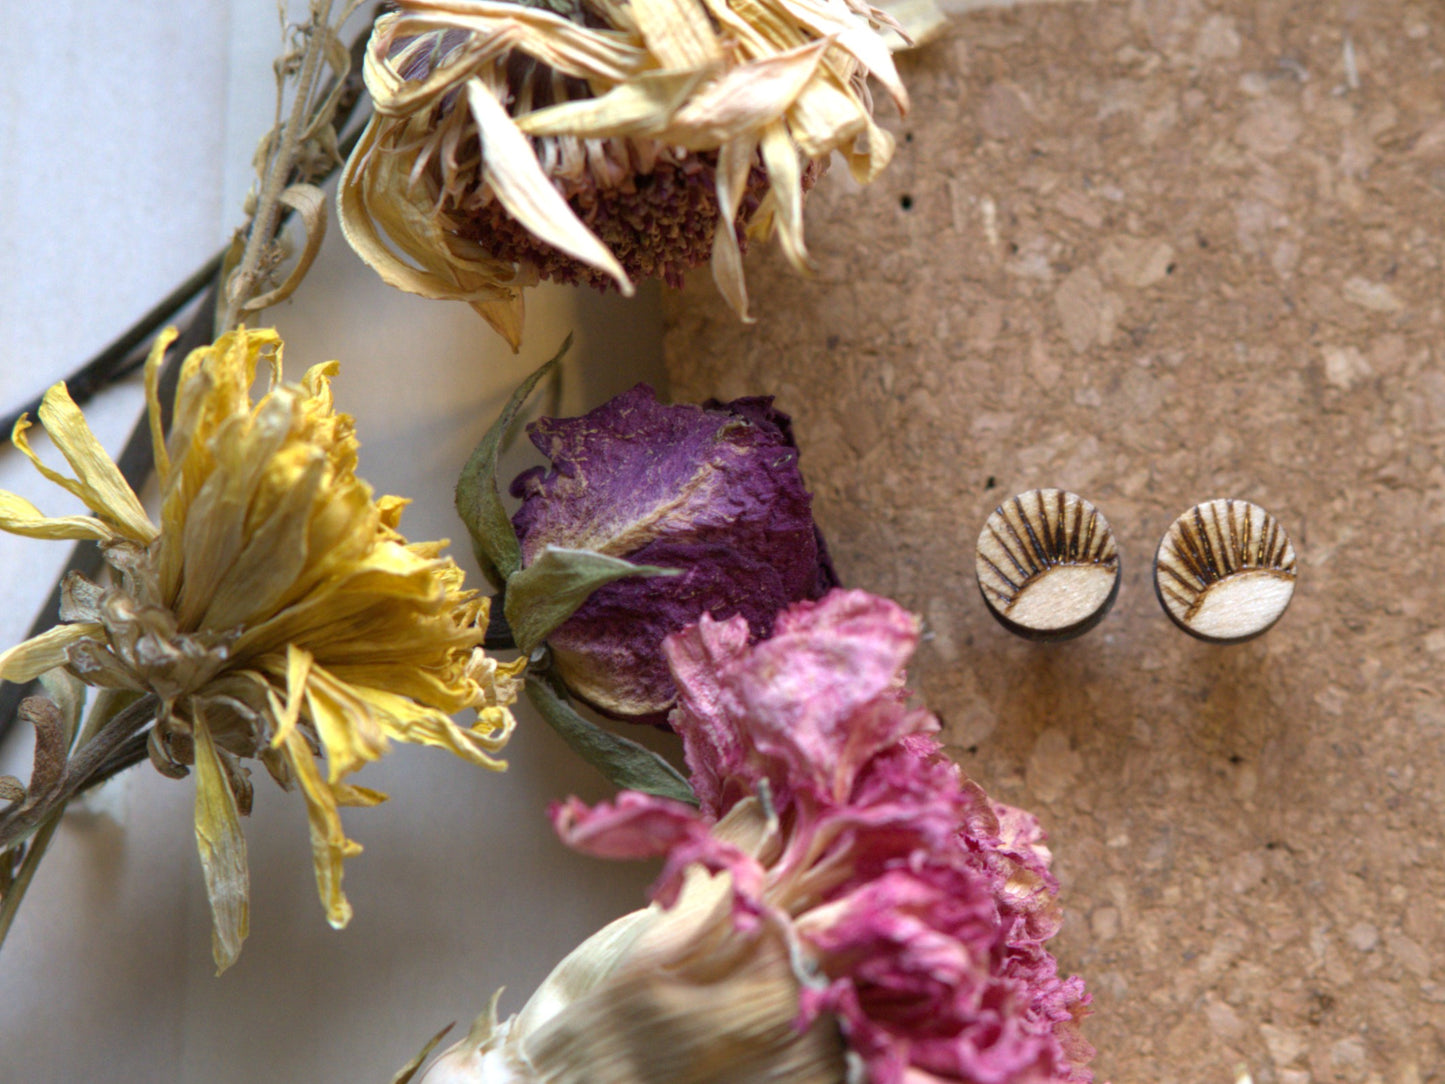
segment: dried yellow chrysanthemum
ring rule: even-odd
[[[249,772],[240,758],[258,756],[283,786],[299,785],[307,804],[319,891],[331,925],[345,926],[352,911],[341,889],[342,859],[361,850],[341,829],[338,806],[374,804],[385,796],[344,782],[346,776],[383,754],[390,739],[440,746],[488,769],[505,766],[494,757],[512,731],[517,667],[500,666],[481,651],[488,603],[462,587],[463,572],[442,553],[445,542],[408,544],[396,529],[405,500],[377,499],[355,473],[357,445],[350,416],[335,412],[329,384],[336,362],[312,367],[299,385],[281,383],[281,340],[275,332],[240,329],[189,355],[181,366],[170,438],[162,438],[158,369],[175,332],[161,335],[147,363],[146,384],[161,503],[161,525],[154,525],[61,383],[49,390],[39,412],[44,427],[75,473],[71,479],[45,466],[30,448],[22,418],[12,440],[45,477],[80,498],[92,514],[49,518],[17,495],[0,492],[0,529],[32,537],[92,540],[101,545],[113,575],[106,585],[72,575],[65,586],[61,625],[0,655],[0,678],[22,682],[61,665],[90,685],[154,697],[156,724],[149,736],[152,761],[170,775],[197,769],[196,830],[215,919],[215,956],[222,969],[235,959],[246,933],[247,861],[237,816],[250,808]],[[269,389],[253,404],[250,387],[263,359],[270,367]],[[475,726],[461,728],[448,716],[469,707],[479,714]]]
[[[874,123],[867,78],[875,76],[903,110],[908,101],[879,28],[896,26],[891,17],[861,0],[406,0],[376,22],[364,68],[376,112],[341,177],[340,219],[351,245],[388,283],[423,296],[466,300],[516,348],[523,328],[522,289],[544,279],[616,285],[629,294],[633,278],[658,276],[676,283],[684,270],[710,257],[714,278],[731,306],[746,319],[747,300],[741,265],[743,235],[766,237],[776,228],[788,259],[803,268],[802,195],[834,150],[844,153],[857,180],[870,182],[891,158],[894,140]]]

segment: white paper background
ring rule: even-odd
[[[218,979],[211,972],[209,922],[192,831],[193,787],[140,767],[102,793],[99,813],[66,818],[0,958],[0,1081],[384,1081],[444,1022],[466,1023],[502,984],[510,1012],[568,948],[613,917],[640,904],[651,869],[601,863],[565,852],[544,819],[546,801],[573,793],[600,798],[605,789],[525,710],[503,776],[482,772],[439,752],[400,748],[359,780],[393,795],[382,808],[345,811],[347,829],[367,850],[348,864],[346,886],[357,915],[346,932],[330,931],[315,894],[303,804],[257,772],[255,812],[246,826],[252,871],[252,934],[237,966]],[[275,8],[265,0],[157,0],[144,4],[53,2],[21,24],[11,17],[0,95],[0,408],[17,406],[101,348],[213,253],[239,221],[253,149],[274,108],[270,63],[280,40]],[[515,358],[465,306],[419,300],[387,289],[353,258],[334,228],[322,257],[293,302],[269,314],[287,339],[287,373],[335,356],[342,362],[337,401],[359,421],[362,473],[378,490],[414,498],[403,525],[410,538],[460,537],[450,494],[461,463],[516,383],[575,328],[579,339],[564,380],[561,410],[577,414],[641,379],[661,380],[656,293],[632,302],[568,290],[539,290],[529,299],[528,346]],[[16,643],[49,590],[66,545],[0,537],[0,644]],[[140,410],[135,386],[105,394],[86,411],[106,447],[116,453]],[[57,513],[74,507],[8,448],[0,452],[0,484]],[[0,770],[26,776],[30,743],[14,734],[0,751]]]

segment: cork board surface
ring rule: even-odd
[[[971,14],[900,65],[915,100],[909,117],[885,120],[900,140],[895,164],[866,191],[835,167],[810,196],[808,237],[818,272],[806,282],[761,247],[747,258],[756,326],[735,323],[703,273],[668,301],[667,361],[677,400],[771,392],[794,417],[817,510],[846,582],[897,598],[925,619],[927,638],[911,672],[960,763],[996,797],[1036,811],[1049,829],[1069,920],[1057,943],[1065,965],[1090,981],[1099,1080],[1227,1083],[1245,1065],[1259,1084],[1445,1081],[1445,701],[1440,674],[1445,657],[1445,347],[1445,5],[1405,0],[1102,0]],[[1071,643],[1043,646],[1014,639],[987,616],[973,574],[973,545],[984,518],[1008,495],[1037,486],[1064,486],[1093,500],[1114,525],[1124,566],[1120,600],[1098,629]],[[1154,550],[1169,521],[1196,501],[1247,497],[1278,515],[1299,549],[1300,579],[1291,610],[1264,638],[1227,648],[1191,641],[1163,616],[1149,577]]]

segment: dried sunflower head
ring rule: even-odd
[[[341,888],[342,860],[360,850],[341,830],[339,806],[375,804],[386,796],[346,783],[344,777],[382,755],[391,739],[440,746],[486,768],[504,767],[495,757],[512,729],[515,673],[481,653],[487,603],[462,586],[463,575],[438,542],[409,544],[398,531],[403,499],[379,498],[355,475],[357,444],[350,416],[335,411],[329,384],[337,363],[314,366],[297,385],[282,382],[281,342],[276,332],[240,330],[188,355],[181,367],[171,433],[163,439],[158,388],[159,363],[175,332],[161,336],[147,364],[147,390],[161,504],[158,528],[94,436],[62,383],[46,393],[39,419],[76,475],[70,478],[44,465],[26,441],[27,419],[16,425],[13,441],[46,477],[81,499],[92,514],[49,518],[18,496],[0,492],[0,529],[32,537],[93,540],[102,547],[111,576],[100,583],[73,574],[66,582],[59,626],[0,655],[0,678],[22,682],[61,665],[88,684],[154,698],[156,723],[150,734],[151,759],[167,774],[182,775],[194,764],[197,778],[196,829],[216,921],[216,959],[223,968],[234,960],[246,931],[246,861],[237,815],[250,807],[249,757],[259,758],[283,786],[299,785],[308,808],[319,891],[331,925],[343,927],[352,913]],[[269,369],[269,388],[253,403],[250,387],[263,361]],[[468,707],[477,710],[477,724],[460,728],[449,716]]]
[[[803,268],[802,195],[836,149],[860,181],[869,182],[891,158],[894,140],[874,123],[867,76],[875,76],[903,110],[908,100],[879,29],[897,24],[864,0],[406,0],[376,22],[364,69],[376,112],[342,175],[341,224],[354,249],[391,284],[423,296],[467,300],[516,348],[522,332],[522,290],[542,279],[616,286],[630,294],[634,278],[660,277],[676,284],[685,270],[710,258],[715,280],[732,307],[744,318],[748,307],[740,260],[746,237],[777,234],[790,261]]]

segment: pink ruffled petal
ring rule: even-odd
[[[744,784],[755,784],[760,775],[749,761],[753,756],[746,728],[741,726],[725,679],[747,654],[750,630],[741,617],[719,622],[704,614],[698,623],[668,637],[662,644],[678,691],[678,701],[669,721],[683,740],[685,761],[702,810],[718,818],[745,793]]]
[[[760,921],[790,923],[809,965],[799,977],[800,1029],[824,1013],[833,1014],[872,1084],[1086,1084],[1092,1050],[1077,1032],[1090,1001],[1079,979],[1062,979],[1045,942],[1059,930],[1060,914],[1042,828],[1031,814],[992,801],[944,755],[935,738],[936,719],[903,699],[903,666],[918,640],[915,621],[895,604],[857,592],[833,592],[818,602],[795,605],[776,619],[773,639],[751,646],[742,621],[703,621],[667,640],[666,649],[680,695],[672,723],[683,739],[702,813],[634,795],[591,811],[574,802],[558,824],[568,842],[594,853],[621,856],[666,854],[654,898],[671,901],[690,867],[732,874],[736,927]],[[727,826],[711,824],[731,811],[739,825],[768,811],[767,843],[747,834],[756,857],[726,842]]]
[[[902,704],[903,665],[918,642],[917,622],[897,604],[860,591],[833,591],[818,602],[796,604],[778,616],[772,638],[748,649],[746,628],[736,621],[716,622],[704,617],[698,625],[669,638],[664,645],[680,695],[672,725],[681,735],[704,808],[718,814],[766,777],[782,803],[795,791],[806,793],[817,803],[844,803],[857,774],[872,756],[908,735],[937,730],[937,721],[925,712],[906,710]]]
[[[926,713],[902,709],[903,666],[918,642],[916,619],[894,603],[860,591],[834,591],[817,603],[795,605],[779,617],[771,639],[758,645],[737,677],[738,700],[757,749],[782,765],[791,785],[830,805],[845,802],[859,770],[874,755],[909,734],[937,728],[936,720]]]
[[[612,802],[589,807],[574,797],[553,805],[549,812],[560,839],[571,848],[597,857],[613,859],[640,859],[665,856],[664,868],[649,890],[649,896],[666,908],[676,903],[687,869],[696,865],[713,872],[728,872],[733,876],[736,913],[741,924],[751,923],[759,910],[763,876],[759,862],[738,847],[712,835],[713,821],[688,806],[676,801],[625,790]]]
[[[709,833],[711,824],[700,817],[696,810],[678,801],[625,790],[612,803],[603,802],[592,808],[573,796],[550,807],[549,815],[560,838],[568,846],[583,853],[609,859],[641,859],[664,855],[680,844]]]

